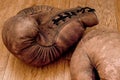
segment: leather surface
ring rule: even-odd
[[[120,48],[120,33],[118,32],[109,31],[105,30],[93,30],[84,36],[84,37],[78,45],[74,53],[73,54],[71,61],[71,74],[72,80],[120,80]]]
[[[74,8],[65,10],[60,10],[60,9],[44,5],[40,5],[42,6],[35,6],[22,10],[17,14],[9,19],[5,22],[4,27],[2,32],[2,36],[4,44],[6,45],[7,49],[17,57],[26,63],[35,66],[42,66],[47,64],[57,59],[74,44],[79,41],[83,34],[86,27],[91,27],[97,24],[98,22],[98,21],[93,9],[87,7],[83,8],[79,7]]]

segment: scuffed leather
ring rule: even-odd
[[[87,27],[91,27],[99,23],[93,9],[89,8],[84,8],[78,7],[70,9],[65,10],[61,10],[53,7],[43,5],[41,6],[34,6],[23,10],[19,12],[18,13],[18,14],[12,17],[6,21],[3,28],[2,35],[3,41],[8,50],[12,53],[17,57],[26,63],[27,63],[34,66],[42,66],[47,64],[57,59],[74,44],[79,41],[82,36],[84,31],[86,28]]]
[[[85,35],[79,44],[78,44],[76,49],[74,53],[73,54],[70,65],[71,70],[71,74],[72,80],[120,80],[120,33],[111,31],[101,30],[93,30],[91,31]],[[97,72],[96,74],[95,72],[95,68]],[[97,73],[97,77],[96,75]]]

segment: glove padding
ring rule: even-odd
[[[11,52],[17,57],[25,62],[34,66],[42,66],[47,64],[55,60],[60,57],[63,53],[63,52],[67,51],[67,49],[77,42],[81,37],[86,27],[90,27],[97,24],[98,22],[97,18],[94,12],[94,9],[88,8],[89,7],[84,8],[78,7],[66,10],[61,10],[53,7],[47,6],[43,5],[45,6],[36,6],[29,8],[25,9],[21,11],[16,15],[5,22],[2,34],[3,41],[6,46],[10,52]]]
[[[120,33],[116,32],[100,30],[93,30],[85,35],[83,39],[79,42],[75,51],[72,56],[70,65],[71,73],[72,80],[120,80]]]

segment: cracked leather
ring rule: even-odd
[[[41,6],[35,6],[28,8],[24,9],[17,13],[17,14],[6,21],[3,28],[2,35],[3,41],[8,50],[18,58],[28,64],[35,66],[42,66],[47,64],[57,59],[66,51],[77,42],[79,41],[83,34],[86,28],[87,27],[91,27],[99,23],[93,9],[88,7],[83,8],[81,7],[77,7],[69,9],[63,10],[49,6],[43,5],[39,5]]]

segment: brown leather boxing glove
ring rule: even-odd
[[[76,49],[72,56],[71,61],[70,67],[71,71],[71,74],[72,80],[120,80],[120,33],[111,31],[97,30],[93,30],[84,36],[84,37],[79,44],[78,44]]]
[[[88,26],[90,27],[95,25],[98,24],[98,21],[93,9],[86,7],[84,8],[78,7],[66,10],[59,10],[59,9],[43,5],[45,6],[36,6],[29,8],[25,9],[21,11],[16,15],[5,22],[2,34],[3,41],[6,46],[11,53],[12,53],[17,57],[22,60],[26,63],[30,64],[34,66],[42,66],[47,64],[55,60],[60,57],[60,55],[64,53],[70,47],[78,41],[81,37],[84,31]]]

